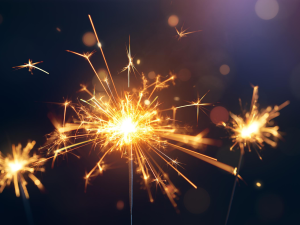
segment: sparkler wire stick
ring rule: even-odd
[[[130,146],[130,156],[128,165],[129,167],[129,195],[130,209],[131,225],[132,225],[133,221],[132,220],[133,216],[132,218],[133,202],[133,162],[132,147],[132,143]]]
[[[32,214],[32,213],[29,201],[26,197],[21,182],[19,182],[20,190],[21,194],[24,207],[26,213],[26,217],[27,219],[28,225],[34,225]]]
[[[227,225],[227,224],[229,217],[230,213],[233,200],[235,192],[236,185],[238,181],[238,177],[241,165],[241,163],[244,153],[244,148],[241,144],[240,154],[237,170],[234,183],[230,199],[230,201],[226,217],[225,224],[226,225]]]

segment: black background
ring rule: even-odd
[[[263,161],[259,160],[255,152],[246,153],[240,173],[247,184],[241,182],[237,188],[228,224],[246,225],[273,224],[299,224],[299,180],[299,100],[291,89],[291,75],[300,62],[300,14],[299,1],[279,1],[279,13],[273,20],[262,20],[254,13],[255,1],[227,1],[205,0],[198,1],[0,1],[0,13],[3,19],[0,25],[0,149],[5,154],[10,152],[12,143],[25,145],[29,139],[37,141],[36,148],[45,144],[45,134],[53,132],[53,127],[46,114],[50,112],[62,119],[63,107],[46,102],[63,102],[67,99],[77,102],[79,84],[83,83],[92,88],[93,73],[85,59],[64,51],[68,49],[79,52],[90,51],[97,47],[87,47],[81,42],[84,32],[92,31],[87,15],[91,14],[116,84],[126,90],[127,73],[118,74],[127,62],[125,45],[131,35],[131,50],[136,59],[142,59],[136,69],[147,74],[152,71],[166,76],[170,70],[177,73],[184,68],[190,69],[192,76],[189,81],[176,80],[176,85],[157,93],[165,108],[194,100],[210,89],[209,95],[205,98],[207,102],[215,102],[235,113],[239,113],[238,97],[249,104],[252,93],[251,84],[259,85],[261,106],[280,104],[288,99],[292,103],[281,111],[281,116],[275,120],[285,134],[277,149],[266,146],[262,153]],[[60,158],[52,170],[50,162],[46,164],[46,173],[37,173],[46,189],[46,193],[41,193],[32,183],[28,184],[30,203],[34,224],[130,224],[128,193],[128,171],[125,159],[120,159],[118,152],[110,158],[115,168],[92,180],[91,184],[84,194],[84,175],[98,159],[97,151],[88,156],[90,147],[86,146],[77,151],[81,159],[69,155],[67,159]],[[139,175],[134,174],[134,205],[133,218],[134,224],[175,224],[193,225],[224,224],[234,178],[218,169],[199,160],[170,149],[167,154],[174,158],[178,157],[184,165],[184,173],[200,188],[205,189],[211,199],[208,209],[200,214],[193,214],[186,209],[184,202],[185,195],[192,187],[167,166],[160,162],[182,194],[177,201],[180,214],[176,213],[166,197],[152,185],[155,203],[150,203],[146,191],[141,189]],[[198,128],[196,124],[196,109],[190,108],[178,111],[178,120],[193,127],[194,134],[208,127],[210,131],[208,137],[224,140],[222,147],[209,147],[200,151],[236,167],[239,151],[229,152],[231,143],[226,132],[214,125],[206,115],[200,113]],[[22,198],[15,198],[14,189],[11,185],[0,194],[0,224],[28,224]],[[168,25],[168,17],[173,14],[179,16],[179,26],[183,25],[191,30],[204,30],[177,41],[175,37],[175,30]],[[27,62],[29,58],[35,61],[45,61],[39,66],[51,74],[45,74],[37,70],[32,75],[25,69],[14,71],[13,67]],[[99,51],[91,58],[97,69],[105,67]],[[227,76],[220,75],[219,68],[222,64],[229,64],[231,71]],[[126,204],[123,210],[117,210],[116,205],[120,199]],[[141,79],[132,77],[132,87],[138,87]],[[263,184],[259,189],[254,186],[258,180]],[[172,100],[176,96],[181,97],[179,102]],[[66,118],[71,119],[71,109]]]

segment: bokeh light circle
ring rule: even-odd
[[[144,102],[145,105],[150,105],[151,101],[150,103],[150,100],[146,99]]]
[[[191,77],[191,73],[188,69],[184,68],[185,69],[181,69],[178,73],[178,78],[183,81],[188,81]]]
[[[263,186],[261,181],[257,181],[255,182],[255,186],[257,189],[261,189],[262,187]]]
[[[102,82],[106,77],[107,79],[108,74],[106,69],[102,68],[100,68],[97,72],[98,76],[94,75],[94,76],[92,80],[93,87],[95,87],[95,90],[99,92],[104,92],[104,88],[103,87],[99,81],[99,77],[100,78]]]
[[[174,98],[175,101],[179,101],[181,99],[177,96],[175,97]]]
[[[267,221],[275,221],[279,219],[282,215],[283,214],[284,206],[281,198],[276,194],[271,193],[267,193],[259,198],[256,205],[256,209],[257,213],[262,220]]]
[[[148,78],[153,79],[157,78],[156,77],[156,73],[153,71],[152,71],[148,73]]]
[[[124,202],[121,200],[119,200],[116,205],[116,207],[118,210],[122,210],[124,207]]]
[[[269,20],[275,18],[279,11],[279,5],[277,1],[275,0],[258,0],[255,5],[255,11],[258,17],[264,20]]]
[[[185,195],[184,198],[184,204],[187,210],[192,213],[195,214],[200,214],[206,211],[208,208],[210,204],[210,197],[208,193],[205,189],[201,188],[196,189],[192,188],[193,189],[188,190]]]
[[[222,75],[226,75],[229,74],[230,70],[230,67],[228,65],[224,64],[222,65],[221,65],[219,70]]]
[[[178,22],[179,22],[179,18],[175,15],[172,15],[168,18],[168,22],[169,26],[173,27],[177,26]]]
[[[107,70],[103,68],[102,68],[97,71],[98,75],[99,76],[101,80],[103,80],[107,78],[108,74]]]
[[[210,113],[210,117],[211,121],[215,124],[220,124],[222,122],[227,122],[229,119],[229,113],[227,109],[221,106],[217,106],[213,108]]]
[[[89,47],[94,46],[96,43],[96,38],[94,34],[95,33],[89,32],[87,32],[83,35],[82,40],[84,44],[85,45]]]

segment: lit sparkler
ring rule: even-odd
[[[185,37],[189,34],[190,34],[202,31],[202,30],[193,31],[189,32],[185,32],[189,29],[186,29],[184,30],[182,25],[180,32],[175,26],[175,29],[177,33],[178,40],[179,40],[184,37]]]
[[[141,174],[151,202],[153,202],[153,198],[149,187],[154,180],[157,184],[168,197],[175,208],[177,204],[173,199],[178,190],[173,184],[166,173],[157,163],[156,159],[160,159],[166,163],[194,187],[198,187],[177,169],[179,162],[166,155],[164,151],[168,146],[179,150],[209,163],[235,175],[236,169],[223,163],[219,162],[215,159],[197,152],[172,143],[168,140],[178,142],[195,147],[203,144],[208,145],[217,145],[218,143],[214,140],[204,137],[204,132],[194,136],[177,133],[180,129],[175,126],[175,113],[176,109],[172,108],[167,110],[173,110],[173,119],[161,115],[162,111],[159,107],[158,97],[152,98],[155,91],[168,87],[168,83],[174,81],[175,77],[171,72],[169,77],[162,81],[160,76],[157,76],[156,81],[150,84],[142,74],[143,88],[137,93],[125,93],[119,96],[115,86],[105,57],[92,20],[89,14],[89,17],[92,26],[109,75],[106,79],[101,80],[89,58],[95,52],[82,54],[68,50],[67,51],[80,56],[86,59],[97,77],[105,92],[106,96],[97,97],[84,86],[81,90],[91,95],[88,100],[80,99],[79,104],[72,104],[71,106],[78,116],[78,120],[73,123],[66,123],[64,127],[60,129],[59,133],[72,132],[78,141],[80,137],[86,137],[86,140],[62,147],[58,149],[49,149],[55,156],[69,152],[80,146],[91,143],[95,146],[99,146],[103,153],[101,157],[94,167],[85,175],[86,185],[90,178],[98,173],[102,173],[106,166],[104,162],[105,157],[112,152],[119,151],[122,157],[126,157],[129,161],[130,199],[130,212],[132,209],[132,195],[133,161],[137,166],[137,171]],[[208,104],[201,102],[202,98],[197,101],[182,107],[195,106],[198,108]],[[150,104],[144,104],[144,100],[148,100]],[[58,134],[53,134],[55,139]],[[131,64],[126,68],[129,70]],[[106,101],[104,97],[109,97]],[[114,88],[111,88],[111,83]]]
[[[280,115],[279,111],[290,103],[287,101],[280,105],[272,107],[270,106],[260,112],[259,111],[257,102],[258,98],[258,86],[255,86],[253,90],[253,94],[249,113],[245,111],[244,115],[240,116],[230,113],[231,119],[229,123],[222,123],[222,125],[232,133],[231,138],[234,143],[229,150],[232,150],[237,144],[240,150],[240,156],[236,174],[238,175],[239,173],[241,163],[246,147],[251,153],[251,147],[253,147],[257,153],[260,159],[262,159],[259,152],[263,147],[265,142],[273,147],[277,147],[277,140],[282,137],[278,131],[279,127],[273,125],[272,120]],[[235,179],[226,220],[226,224],[228,220],[229,216],[236,185],[238,179]],[[240,100],[240,104],[242,108],[242,106]]]
[[[224,127],[228,129],[232,133],[231,138],[234,143],[230,149],[232,150],[234,146],[238,145],[243,155],[245,146],[251,153],[251,145],[255,149],[260,159],[262,159],[257,149],[257,148],[262,149],[265,142],[273,147],[277,147],[277,141],[281,136],[278,131],[280,127],[272,125],[271,120],[272,120],[280,115],[279,110],[280,110],[289,104],[289,100],[278,106],[273,107],[269,106],[264,111],[259,112],[257,103],[258,97],[258,86],[255,86],[253,92],[252,100],[251,102],[250,111],[246,112],[244,116],[238,116],[230,112],[231,120],[228,124],[223,123]]]
[[[33,71],[31,70],[36,69],[37,69],[47,74],[49,74],[49,73],[42,69],[36,66],[34,65],[36,65],[43,62],[43,61],[32,63],[32,61],[33,60],[29,59],[28,63],[23,63],[26,65],[22,65],[13,67],[11,68],[16,68],[18,71],[18,69],[27,68],[28,66],[29,70],[29,73],[30,71],[33,76]]]
[[[39,189],[43,191],[44,187],[38,178],[34,174],[34,172],[39,171],[44,171],[44,168],[40,167],[43,164],[39,162],[41,160],[39,156],[35,154],[31,157],[29,154],[35,144],[35,140],[31,142],[28,142],[27,146],[22,150],[21,144],[16,146],[12,144],[12,155],[8,154],[4,159],[0,151],[0,194],[6,186],[13,182],[15,189],[15,193],[18,198],[20,195],[20,188],[22,188],[25,194],[26,198],[30,198],[26,187],[27,183],[25,177],[30,178]],[[19,189],[19,184],[21,186]]]

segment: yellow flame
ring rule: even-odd
[[[255,135],[259,132],[260,124],[256,121],[255,121],[251,123],[247,126],[241,129],[241,137],[244,138],[250,138]]]

